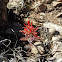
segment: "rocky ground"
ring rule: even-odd
[[[8,18],[9,23],[8,21],[9,25],[6,27],[8,28],[3,31],[1,29],[0,33],[1,31],[0,36],[1,36],[0,39],[1,43],[0,44],[2,43],[0,51],[0,56],[1,62],[7,62],[5,61],[10,62],[62,62],[62,0],[25,0],[27,1],[20,0],[22,1],[16,0],[18,1],[12,0],[14,1],[9,0],[8,4],[7,2],[8,16],[9,20]],[[19,30],[23,30],[23,28],[22,28],[23,26],[24,28],[23,23],[27,24],[28,21],[32,22],[34,27],[38,27],[38,31],[36,31],[40,34],[38,34],[40,37],[40,42],[38,42],[34,41],[32,45],[32,46],[29,45],[27,41],[26,42],[24,41],[25,42],[18,40],[21,38],[19,37],[23,37],[25,36],[21,33],[19,33]],[[28,51],[31,48],[31,49],[28,53]],[[4,48],[5,46],[5,50]],[[3,34],[5,35],[2,35]]]

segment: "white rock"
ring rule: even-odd
[[[40,19],[43,20],[45,18],[42,16],[40,16]]]
[[[9,2],[7,5],[8,10],[9,9],[14,9],[12,8],[17,6],[17,3],[15,2]]]
[[[45,50],[44,51],[44,47],[43,47],[41,42],[35,42],[34,44],[37,48],[41,55],[42,54],[43,54]],[[37,47],[37,45],[38,45],[38,46]]]
[[[59,32],[61,36],[62,34],[62,26],[60,26],[50,22],[47,22],[43,24],[43,27],[51,29],[51,28],[55,28],[55,30]]]
[[[40,42],[35,42],[34,45],[43,44]]]
[[[54,26],[53,28],[50,28],[49,31],[50,34],[54,34],[56,30],[55,30]]]
[[[41,16],[45,16],[45,13],[41,13],[43,12],[39,13]]]
[[[22,0],[9,0],[8,4],[7,5],[8,10],[9,8],[12,9],[14,9],[9,7],[13,6],[11,7],[16,7],[23,6],[21,5],[25,2]]]
[[[57,15],[55,16],[58,17],[62,16],[62,12]]]
[[[31,48],[31,53],[35,54],[35,56],[38,52],[38,51],[34,45],[32,45]]]
[[[54,7],[59,5],[62,4],[62,2],[53,1],[52,4]]]
[[[54,37],[56,36],[52,37],[52,41],[60,41],[62,38],[62,36],[58,35],[59,36]]]
[[[56,61],[58,62],[62,62],[62,58],[60,58]]]
[[[56,52],[54,56],[52,57],[55,57],[57,60],[62,58],[62,52]]]
[[[53,45],[52,44],[53,47],[51,51],[52,51],[52,55],[53,54],[57,51],[58,51],[62,52],[62,39],[61,41],[62,37],[62,36],[59,35],[57,36],[52,37]]]

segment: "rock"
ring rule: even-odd
[[[46,3],[50,4],[53,0],[42,0],[42,3]]]
[[[53,46],[52,50],[52,54],[53,54],[57,51],[58,51],[62,52],[62,36],[59,35],[57,36],[52,37],[53,45],[51,46]]]
[[[7,5],[8,10],[9,9],[13,9],[13,7],[14,7],[18,4],[15,2],[9,2]]]
[[[42,16],[40,16],[40,19],[43,20],[45,18]]]
[[[55,30],[54,26],[53,28],[50,28],[49,31],[50,34],[54,34],[56,30]]]
[[[43,54],[45,50],[44,51],[44,47],[43,47],[41,42],[36,42],[33,44],[37,47],[37,51],[38,50],[40,54]]]
[[[40,12],[39,14],[39,18],[42,20],[44,20],[45,16],[46,16],[45,13]]]
[[[55,8],[56,7],[62,5],[62,2],[53,1],[52,4]]]
[[[45,13],[42,12],[38,13],[42,16],[45,16]]]
[[[31,48],[31,53],[34,53],[32,54],[37,55],[38,51],[34,45],[32,45]]]
[[[39,53],[42,55],[44,52],[45,51],[43,46],[41,42],[35,42],[34,45],[31,46],[31,53],[34,53],[32,54],[37,55]]]
[[[7,3],[7,7],[10,11],[11,8],[13,10],[15,14],[19,14],[19,12],[23,6],[24,1],[22,0],[9,0],[8,5]]]
[[[58,58],[57,62],[62,62],[62,57],[60,58]]]
[[[54,7],[50,4],[47,5],[47,10],[50,11],[54,10]]]
[[[62,0],[57,0],[58,2],[62,2]]]
[[[55,16],[58,17],[62,17],[62,12],[57,15]]]
[[[62,20],[61,15],[58,19],[58,22],[61,26],[62,24]]]
[[[62,62],[62,52],[56,52],[53,57],[55,58],[55,62]]]
[[[56,31],[58,31],[61,36],[62,34],[62,26],[60,26],[50,22],[47,22],[43,24],[43,27],[48,28],[50,29],[54,27]]]
[[[62,36],[59,35],[55,37],[52,37],[52,41],[57,41],[55,42],[60,41],[61,41],[62,37]]]
[[[47,8],[47,6],[46,5],[41,3],[41,1],[38,1],[33,4],[32,5],[31,9],[34,9],[35,12],[44,12]]]
[[[49,59],[54,61],[55,62],[62,62],[62,36],[60,35],[56,36],[53,36],[52,39],[53,42],[51,51],[53,56],[54,57],[49,58]],[[52,60],[52,58],[53,58],[53,59]]]
[[[41,4],[39,7],[39,12],[45,12],[43,11],[47,10],[47,6],[45,4]]]

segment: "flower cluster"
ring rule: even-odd
[[[21,32],[25,34],[25,37],[20,38],[20,40],[25,40],[23,41],[27,40],[29,43],[30,45],[32,42],[33,41],[39,41],[39,36],[37,34],[39,33],[35,31],[39,30],[38,29],[38,27],[33,27],[32,25],[32,21],[30,25],[30,23],[28,20],[28,25],[26,25],[24,24],[25,27],[22,27],[25,29],[21,31],[22,30],[18,31]]]

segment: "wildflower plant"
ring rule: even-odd
[[[25,29],[21,31],[22,30],[18,31],[21,32],[25,34],[25,37],[20,38],[20,40],[25,41],[27,40],[28,41],[31,46],[32,44],[32,42],[35,41],[39,41],[40,37],[39,39],[38,32],[36,32],[38,29],[38,27],[33,27],[32,25],[32,21],[30,25],[30,23],[28,20],[28,25],[26,25],[24,24],[25,27],[22,27]]]

